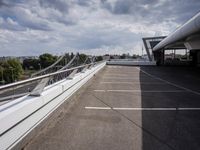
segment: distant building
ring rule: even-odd
[[[18,59],[22,64],[24,60],[27,59],[39,59],[39,57],[37,56],[19,56],[21,57],[16,57],[16,59]]]
[[[102,56],[103,58],[103,60],[109,60],[110,59],[110,55],[106,55]]]

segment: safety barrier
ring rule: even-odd
[[[34,94],[29,94],[11,101],[10,102],[0,106],[0,149],[2,150],[7,149],[11,149],[36,127],[46,118],[57,108],[64,102],[75,92],[89,80],[96,73],[106,65],[106,62],[102,62],[100,63],[92,64],[89,66],[82,66],[81,71],[77,73],[77,71],[73,71],[81,68],[76,67],[72,69],[67,69],[71,71],[71,75],[64,78],[47,86],[41,87],[42,81],[38,88],[43,90],[42,91],[33,93]],[[35,80],[39,78],[44,79],[49,76],[58,75],[58,73],[53,73],[50,75],[46,75],[42,77],[36,77],[36,79],[30,79]],[[58,72],[61,73],[66,72],[67,70]]]

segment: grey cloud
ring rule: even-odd
[[[0,0],[0,7],[3,6],[7,7],[11,7],[17,5],[18,4],[22,4],[26,1],[24,0]]]
[[[68,13],[69,9],[69,5],[67,1],[63,0],[39,0],[41,6],[44,7],[48,7],[56,9],[60,11],[61,12],[63,12]]]
[[[18,24],[18,23],[14,21],[10,18],[5,18],[7,19],[1,18],[0,19],[0,26],[3,30],[4,29],[15,31],[23,31],[26,29]]]
[[[79,3],[79,5],[87,5],[87,2],[88,0],[84,2],[78,1],[74,1],[74,3],[70,2],[72,1],[58,0],[39,0],[40,6],[43,8],[41,9],[46,9],[46,11],[47,17],[44,19],[48,19],[49,21],[58,22],[63,24],[67,26],[75,25],[77,23],[77,19],[73,16],[71,16],[70,11],[72,5]],[[60,14],[60,15],[53,14],[51,11],[52,11],[52,9],[58,10]]]
[[[90,2],[92,1],[89,0],[79,0],[75,1],[78,5],[83,6],[90,6]]]
[[[9,5],[9,7],[2,7],[0,10],[0,17],[4,18],[4,20],[8,20],[9,18],[15,22],[17,24],[9,24],[9,22],[4,21],[4,25],[1,27],[4,27],[6,29],[15,30],[17,31],[26,30],[27,28],[35,30],[42,30],[47,31],[51,30],[51,26],[50,28],[48,21],[44,20],[43,19],[39,17],[30,10],[28,8],[19,6],[17,5]]]
[[[182,23],[189,19],[190,18],[196,13],[200,10],[200,1],[192,0],[190,2],[187,0],[176,0],[178,1],[170,0],[163,1],[157,0],[118,0],[112,3],[106,0],[101,0],[101,5],[103,6],[102,8],[106,9],[115,15],[129,15],[141,20],[143,20],[141,19],[147,20],[151,23],[156,23],[170,20],[175,21],[178,23]]]
[[[0,7],[6,5],[3,0],[0,0]]]
[[[101,1],[100,5],[101,3],[101,7],[111,12],[112,12],[112,7],[111,3],[106,0],[101,0],[100,3]]]
[[[133,4],[129,1],[125,2],[120,0],[118,0],[115,4],[113,11],[113,13],[118,14],[127,14],[131,13],[132,9],[134,6],[131,5]]]
[[[8,2],[10,1],[0,0],[0,6],[8,6]]]
[[[76,36],[72,34],[73,35],[65,34],[64,36],[68,37],[67,41],[65,41],[66,44],[74,49],[99,49],[103,47],[127,47],[131,45],[133,46],[134,42],[138,41],[137,34],[132,33],[127,31],[121,30],[123,31],[108,29],[101,30],[103,29],[99,28],[91,27],[93,28],[87,28],[82,31],[76,31],[81,33],[80,35]]]

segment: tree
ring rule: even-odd
[[[74,56],[74,55],[72,51],[70,58],[71,56],[71,60]]]
[[[87,55],[83,54],[79,54],[79,64],[80,64],[84,63],[87,57]]]
[[[4,84],[5,82],[3,75],[4,69],[0,64],[0,81],[1,79],[0,84]]]
[[[38,59],[25,59],[23,62],[23,67],[24,69],[28,69],[39,70],[40,68],[40,60]]]
[[[22,66],[20,62],[18,60],[14,59],[10,59],[10,60],[5,61],[1,63],[1,79],[4,79],[6,83],[9,83],[14,82],[14,81],[19,79],[23,72]],[[3,74],[3,78],[2,76]]]
[[[122,54],[120,57],[120,59],[125,59],[126,58],[126,54]]]
[[[103,57],[101,56],[97,56],[96,59],[96,61],[102,61],[103,59]]]
[[[54,56],[50,54],[46,53],[39,56],[40,63],[42,68],[45,68],[49,66],[54,63],[57,59],[57,56]]]

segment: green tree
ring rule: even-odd
[[[54,56],[50,54],[46,53],[44,54],[43,54],[39,56],[40,62],[42,68],[45,68],[49,66],[54,63],[57,59],[57,56]]]
[[[1,79],[5,80],[6,83],[10,83],[15,81],[18,80],[23,73],[22,65],[21,64],[18,60],[14,59],[10,59],[10,60],[5,61],[1,63]],[[2,76],[3,74],[3,78]]]
[[[5,82],[3,75],[4,69],[0,63],[0,84],[4,84]]]
[[[40,60],[38,59],[25,59],[23,62],[23,67],[24,69],[28,69],[39,70],[40,68]]]
[[[103,57],[101,56],[97,56],[96,59],[96,61],[102,61],[103,59]]]
[[[74,55],[72,51],[70,58],[71,56],[71,60],[74,56]]]
[[[79,64],[83,64],[85,61],[87,57],[87,55],[83,54],[79,54]]]
[[[120,57],[120,59],[125,59],[126,58],[126,54],[122,54]]]

